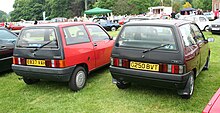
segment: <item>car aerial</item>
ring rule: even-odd
[[[94,17],[93,22],[100,24],[105,30],[110,31],[115,31],[120,27],[119,23],[115,23],[110,20],[107,20],[107,18],[95,18]]]
[[[100,25],[93,23],[88,22],[84,23],[73,22],[71,23],[55,23],[40,25],[32,26],[23,28],[20,34],[15,47],[13,56],[13,63],[12,67],[14,71],[17,75],[22,76],[23,80],[26,84],[33,84],[37,82],[42,79],[45,79],[55,81],[65,81],[69,82],[69,86],[71,90],[76,91],[80,90],[84,87],[86,82],[87,76],[90,72],[102,66],[109,65],[110,61],[110,57],[114,42],[108,34]]]
[[[0,27],[0,54],[1,52],[0,57],[0,64],[1,62],[0,68],[0,72],[6,71],[7,70],[11,70],[12,60],[14,45],[17,38],[17,35],[2,27]]]
[[[202,113],[219,113],[220,109],[220,105],[219,107],[220,103],[220,89],[217,90],[217,91],[213,96],[209,102],[204,109]]]
[[[204,31],[208,31],[209,28],[211,24],[207,17],[203,15],[183,15],[185,16],[181,16],[179,19],[189,20],[194,22],[198,25],[200,29]]]
[[[213,34],[219,34],[220,32],[220,19],[215,19],[217,20],[212,21],[210,26],[210,30],[212,33]]]
[[[190,21],[178,20],[151,20],[147,21],[132,22],[125,24],[122,28],[116,40],[112,51],[110,71],[112,76],[113,81],[119,89],[127,88],[133,83],[137,83],[142,82],[154,86],[177,89],[178,94],[183,98],[189,98],[192,96],[194,89],[194,81],[197,76],[204,69],[209,69],[210,49],[208,43],[210,41],[214,41],[213,38],[206,39],[203,34],[200,30],[198,26]]]

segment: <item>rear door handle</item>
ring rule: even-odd
[[[94,42],[94,46],[97,46],[96,42],[95,44]]]

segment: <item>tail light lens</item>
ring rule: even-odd
[[[13,64],[20,65],[25,65],[26,63],[25,58],[15,57],[13,57]]]
[[[183,74],[184,72],[184,66],[183,65],[169,64],[160,64],[160,72],[167,73],[179,74]]]
[[[67,66],[66,65],[65,60],[46,60],[46,66],[49,67],[59,68],[63,68]]]
[[[118,67],[122,67],[129,68],[129,61],[126,59],[112,58],[111,59],[111,65]]]

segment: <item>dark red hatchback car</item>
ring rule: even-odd
[[[82,89],[85,85],[87,76],[91,71],[110,63],[110,57],[112,49],[114,42],[108,34],[102,27],[97,24],[93,23],[55,23],[51,24],[47,24],[28,27],[23,28],[19,37],[16,43],[13,56],[13,63],[12,67],[16,74],[22,77],[26,84],[32,84],[39,81],[41,79],[45,79],[57,81],[68,81],[70,89],[76,91]]]
[[[214,38],[206,39],[201,31],[197,25],[189,21],[175,20],[150,20],[144,21],[132,22],[124,25],[115,42],[111,57],[111,62],[110,71],[114,82],[118,88],[122,89],[126,88],[132,84],[130,83],[137,83],[141,82],[156,86],[168,88],[172,88],[177,89],[178,94],[185,98],[189,98],[192,96],[194,89],[194,81],[199,73],[204,69],[208,69],[209,65],[210,53],[211,52],[208,43],[210,41],[214,41]]]

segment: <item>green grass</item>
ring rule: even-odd
[[[94,72],[89,76],[86,87],[82,90],[78,92],[73,92],[69,90],[67,83],[63,83],[46,81],[42,81],[36,84],[32,85],[26,85],[22,80],[18,80],[19,77],[13,72],[8,72],[0,74],[0,112],[3,113],[70,113],[161,113],[200,113],[204,108],[212,96],[219,87],[220,79],[220,69],[219,71],[220,63],[219,61],[220,57],[219,53],[220,43],[220,36],[214,35],[210,33],[205,33],[206,37],[211,37],[215,38],[215,42],[211,43],[210,44],[212,52],[211,53],[211,57],[210,70],[201,72],[196,81],[195,86],[195,90],[194,94],[192,98],[188,100],[183,99],[179,96],[177,94],[175,90],[162,89],[151,87],[144,85],[133,85],[130,89],[122,90],[118,89],[115,85],[111,83],[111,76],[109,72],[108,68],[103,68],[98,71]],[[110,32],[113,37],[118,34],[114,32]]]

